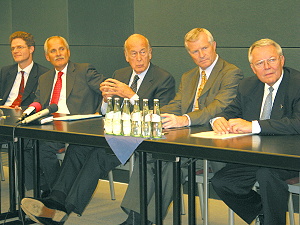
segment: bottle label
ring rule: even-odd
[[[125,120],[130,120],[131,118],[130,114],[124,113],[122,115],[122,120],[127,121]]]
[[[112,110],[111,112],[107,113],[106,112],[105,118],[109,119],[113,119],[114,113]]]
[[[144,121],[147,122],[151,122],[151,114],[147,114],[144,118]]]
[[[141,121],[141,113],[139,112],[134,112],[136,113],[132,113],[132,119],[131,117],[132,121]]]
[[[152,114],[152,122],[161,122],[161,119],[160,115],[154,114]]]
[[[114,112],[113,117],[114,120],[121,120],[121,112],[120,111],[118,112]]]

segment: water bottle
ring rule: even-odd
[[[154,99],[154,106],[153,113],[151,119],[152,117],[152,137],[155,138],[161,138],[162,136],[162,125],[161,118],[160,114],[159,101],[158,99]]]
[[[149,109],[148,103],[148,99],[143,99],[143,103],[142,120],[142,136],[145,138],[150,138],[151,136],[151,115]]]
[[[121,135],[122,133],[122,126],[121,115],[120,100],[119,98],[115,98],[114,101],[113,119],[113,134],[116,135]]]
[[[124,98],[122,112],[122,132],[124,136],[130,136],[131,132],[131,123],[130,106],[129,100],[128,98]]]
[[[140,137],[141,135],[141,114],[139,104],[139,99],[135,99],[137,100],[134,100],[134,106],[133,111],[131,117],[131,136],[136,137]]]
[[[113,116],[114,114],[112,102],[112,98],[110,97],[108,97],[107,100],[107,107],[105,116],[104,125],[105,133],[108,134],[113,134]]]

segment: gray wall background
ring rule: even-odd
[[[183,37],[191,29],[197,27],[204,27],[211,31],[217,43],[219,55],[228,61],[237,65],[243,70],[246,77],[252,75],[247,58],[247,51],[250,45],[256,40],[268,37],[278,42],[283,48],[287,66],[300,70],[300,18],[299,14],[300,6],[300,1],[290,0],[257,0],[247,1],[243,0],[237,1],[231,0],[187,0],[183,1],[177,0],[61,0],[0,0],[0,67],[14,63],[9,49],[8,37],[12,32],[20,30],[30,32],[35,36],[36,42],[35,61],[51,68],[50,63],[45,60],[43,49],[43,43],[48,36],[59,35],[63,36],[68,40],[71,50],[71,59],[75,62],[89,62],[96,66],[97,70],[107,76],[111,76],[114,70],[124,67],[128,65],[124,58],[122,46],[126,38],[133,33],[140,33],[148,37],[153,47],[153,58],[152,62],[169,71],[175,76],[178,86],[182,73],[196,66],[183,47]]]

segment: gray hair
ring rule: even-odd
[[[199,40],[199,36],[201,33],[205,33],[208,37],[209,42],[212,44],[214,41],[214,39],[212,35],[207,29],[203,28],[195,28],[191,30],[185,35],[184,40],[185,47],[188,51],[187,42],[194,42],[198,40]]]
[[[248,59],[251,64],[252,62],[252,53],[254,49],[254,48],[259,47],[269,46],[272,45],[276,48],[278,55],[283,55],[283,52],[281,46],[279,44],[272,40],[267,38],[263,39],[261,39],[253,43],[250,47],[248,51]]]
[[[69,45],[65,38],[64,38],[60,36],[54,36],[50,37],[46,40],[44,44],[44,50],[46,55],[48,52],[48,42],[52,39],[57,38],[61,39],[68,50],[69,50]]]

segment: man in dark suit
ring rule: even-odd
[[[61,172],[48,198],[40,199],[24,198],[21,203],[25,213],[35,221],[45,224],[63,224],[67,219],[71,211],[81,215],[86,206],[89,202],[96,187],[99,179],[106,177],[108,172],[121,163],[116,156],[107,154],[104,149],[84,146],[78,146],[70,145],[67,150],[61,170]],[[126,84],[114,79],[108,79],[100,85],[104,99],[108,96],[117,95],[130,98],[138,94],[140,98],[159,98],[165,104],[175,96],[175,82],[173,77],[167,72],[149,63],[152,56],[150,44],[144,36],[136,34],[129,37],[125,43],[125,54],[138,54],[128,59],[132,69],[122,69],[116,72],[114,76],[121,80],[125,78],[128,82],[131,75],[140,74],[142,82],[137,85],[137,94]],[[140,90],[140,86],[146,86],[148,90]],[[39,90],[36,95],[39,96]],[[105,102],[102,107],[105,107]]]
[[[218,56],[216,52],[216,44],[211,33],[207,30],[203,28],[194,28],[185,35],[185,47],[195,63],[197,67],[183,74],[179,88],[175,98],[166,105],[161,108],[161,116],[165,117],[162,122],[164,128],[189,126],[196,125],[208,125],[210,119],[223,110],[232,100],[236,95],[237,85],[243,77],[241,70],[234,65],[227,62]],[[139,224],[140,220],[139,211],[140,211],[139,186],[139,167],[134,167],[127,191],[121,205],[125,212],[129,213],[129,218],[121,225]],[[173,198],[173,170],[172,163],[168,162],[163,162],[162,175],[163,201],[163,216],[167,215],[167,210]],[[147,167],[148,212],[149,224],[155,221],[155,200],[154,193],[155,187],[154,178],[154,166],[153,159],[149,156]],[[183,167],[182,172],[183,177],[187,177],[187,169]],[[215,171],[223,165],[214,163]],[[198,168],[201,167],[202,161],[198,161]],[[182,159],[183,164],[189,159]],[[204,76],[207,78],[203,81]]]
[[[242,81],[239,86],[237,96],[229,106],[212,121],[212,126],[215,132],[222,134],[229,133],[253,133],[263,135],[277,135],[300,134],[300,72],[290,68],[284,67],[284,58],[280,45],[269,39],[262,39],[252,44],[249,50],[248,56],[251,67],[256,76],[250,77]],[[249,224],[258,216],[261,224],[270,225],[282,225],[286,224],[286,215],[289,192],[285,180],[299,176],[298,172],[294,171],[236,164],[228,164],[217,173],[212,179],[213,187],[223,201],[241,217],[245,221]],[[252,190],[256,180],[259,184],[259,193]]]
[[[48,71],[48,69],[34,62],[33,61],[33,55],[35,48],[35,44],[34,37],[29,33],[20,31],[16,31],[9,37],[11,48],[11,52],[14,60],[17,64],[12,65],[3,67],[0,72],[0,107],[17,108],[22,107],[26,108],[34,100],[39,76]],[[21,98],[17,105],[14,101],[18,98],[19,89],[22,79],[22,72],[24,73],[23,78],[24,90]]]
[[[124,52],[126,60],[130,65],[130,67],[123,68],[115,71],[111,79],[108,79],[101,84],[101,88],[105,102],[107,97],[116,95],[122,98],[129,98],[132,105],[133,105],[135,99],[139,98],[140,102],[147,98],[149,103],[149,108],[153,108],[153,99],[159,99],[161,106],[165,105],[175,96],[175,79],[166,71],[151,63],[150,61],[152,57],[152,49],[147,38],[139,34],[133,34],[125,41],[124,48]],[[136,92],[132,90],[131,86],[134,82],[135,77],[137,77],[137,88]],[[105,104],[102,107],[102,113],[105,113]]]
[[[11,47],[11,52],[14,60],[17,64],[12,65],[3,67],[0,72],[0,108],[5,108],[26,109],[30,103],[34,101],[36,89],[38,84],[38,80],[41,75],[48,71],[48,69],[34,62],[33,61],[33,55],[35,48],[35,43],[33,35],[29,33],[21,31],[17,31],[12,34],[9,39]],[[25,167],[25,185],[28,190],[33,189],[32,169]],[[32,146],[31,140],[25,138],[25,152],[27,153],[31,150]],[[29,160],[30,162],[32,161],[31,154],[25,154],[25,161]]]

